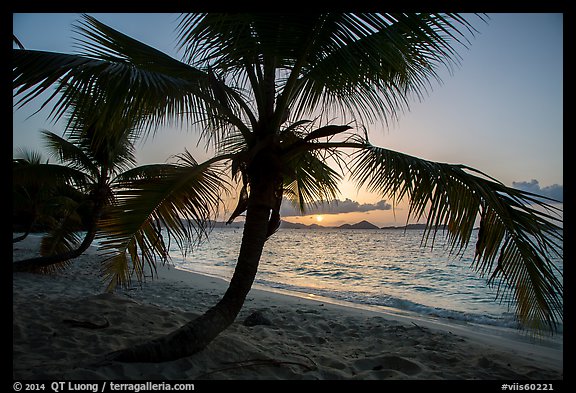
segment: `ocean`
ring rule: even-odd
[[[255,287],[288,292],[311,299],[315,297],[370,308],[381,308],[389,312],[406,313],[435,318],[447,318],[456,322],[511,328],[519,327],[514,311],[514,306],[497,299],[497,287],[487,286],[487,277],[482,277],[472,269],[475,232],[467,250],[462,255],[450,255],[442,231],[438,232],[433,247],[421,245],[423,231],[390,229],[373,230],[355,229],[286,229],[282,228],[271,237],[265,245],[255,283]],[[172,262],[176,268],[219,277],[229,280],[233,273],[241,242],[242,230],[235,228],[214,228],[206,241],[184,256],[175,245],[171,249]],[[555,262],[562,272],[563,264],[560,260]]]

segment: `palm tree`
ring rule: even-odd
[[[24,240],[32,230],[39,228],[54,228],[61,219],[74,217],[71,212],[75,211],[78,203],[83,196],[68,184],[72,181],[77,180],[75,171],[69,168],[58,165],[50,164],[48,159],[44,160],[41,153],[22,149],[17,157],[13,159],[12,171],[13,189],[13,228],[23,231],[22,235],[13,238],[14,243]]]
[[[100,118],[104,106],[101,97],[106,93],[100,89],[94,90],[88,95],[82,92],[73,91],[73,86],[65,86],[69,93],[74,95],[73,109],[84,103],[83,111],[71,111],[66,128],[68,140],[46,130],[42,131],[47,147],[52,154],[58,158],[62,165],[44,164],[34,161],[25,166],[19,165],[15,170],[18,179],[28,185],[23,188],[29,196],[31,190],[41,195],[48,193],[53,196],[55,189],[45,187],[57,181],[60,188],[75,186],[84,196],[83,200],[73,206],[67,204],[66,215],[50,225],[50,231],[43,237],[39,257],[14,262],[12,271],[48,271],[66,266],[66,262],[81,255],[92,243],[98,232],[100,219],[108,207],[114,203],[114,188],[132,178],[152,178],[172,166],[162,164],[132,168],[136,163],[133,144],[138,128],[138,119],[125,118],[121,121],[113,124],[117,129],[103,128],[102,124],[97,125],[93,118]],[[79,234],[79,226],[87,231],[82,241]],[[83,211],[83,222],[80,222],[79,211]],[[38,215],[37,203],[33,203],[34,211]],[[121,106],[114,109],[121,110]]]
[[[67,170],[73,174],[77,180],[75,186],[84,193],[85,197],[80,205],[68,210],[71,214],[77,212],[78,208],[90,212],[84,216],[88,219],[83,223],[86,230],[86,234],[81,242],[78,232],[78,222],[77,215],[72,226],[69,219],[60,219],[43,238],[40,251],[41,257],[33,258],[14,262],[13,271],[29,271],[42,270],[48,267],[56,267],[60,264],[81,255],[90,245],[94,239],[97,231],[97,223],[104,207],[112,202],[109,184],[109,180],[113,171],[117,170],[118,164],[108,164],[109,161],[92,149],[85,136],[75,143],[48,131],[42,131],[49,149],[57,156],[64,165],[37,165],[29,169],[27,175],[39,178],[44,174],[48,174],[48,178],[52,177],[51,173]],[[124,150],[128,144],[116,144]],[[134,161],[130,155],[128,161]],[[74,216],[68,214],[68,218]]]
[[[14,50],[14,86],[21,106],[58,81],[90,92],[96,83],[115,86],[114,100],[131,103],[125,113],[137,117],[143,111],[151,116],[150,129],[172,121],[202,125],[202,135],[215,150],[215,157],[176,176],[167,176],[155,183],[137,186],[119,197],[115,213],[101,223],[107,247],[116,252],[107,266],[128,266],[128,257],[137,265],[165,256],[156,232],[148,230],[152,222],[161,223],[166,231],[185,244],[191,228],[198,228],[206,213],[216,210],[218,201],[212,188],[220,184],[222,165],[227,165],[229,176],[241,185],[237,207],[229,221],[245,213],[245,224],[238,260],[228,290],[214,307],[168,336],[114,353],[110,358],[123,361],[163,361],[187,356],[203,349],[235,319],[254,280],[265,241],[278,229],[280,204],[284,195],[304,211],[306,205],[333,199],[344,171],[360,186],[398,200],[409,198],[411,218],[427,217],[426,240],[445,225],[454,252],[467,248],[476,218],[481,219],[476,249],[475,269],[506,289],[498,294],[516,304],[517,317],[527,326],[536,329],[554,328],[562,316],[562,287],[551,258],[562,255],[562,237],[554,208],[532,194],[511,188],[468,166],[433,162],[371,145],[366,127],[371,123],[393,120],[414,96],[421,98],[438,76],[438,67],[452,68],[459,63],[455,45],[468,45],[468,35],[474,35],[473,24],[458,14],[340,14],[326,13],[300,15],[268,14],[207,14],[182,16],[178,25],[183,62],[177,60],[128,37],[88,16],[77,27],[85,53],[76,55]],[[53,112],[57,114],[73,100],[64,89],[56,88],[61,93]],[[111,275],[121,284],[126,277],[121,269]],[[329,119],[338,115],[341,120],[337,123]]]

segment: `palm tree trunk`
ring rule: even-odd
[[[27,228],[24,233],[23,235],[13,238],[13,243],[16,243],[22,241],[29,235],[30,231],[31,230]]]
[[[34,207],[33,212],[35,212],[31,214],[32,218],[30,218],[26,224],[24,232],[24,234],[15,238],[13,238],[13,243],[19,242],[25,239],[31,232],[35,223],[37,215],[36,210]]]
[[[266,241],[271,210],[269,197],[270,187],[265,190],[261,190],[265,195],[260,194],[253,186],[246,214],[246,218],[240,251],[236,267],[228,289],[220,301],[203,315],[189,322],[177,330],[170,334],[134,347],[125,349],[111,354],[107,359],[125,362],[157,362],[168,361],[192,355],[202,350],[223,331],[234,322],[243,305],[245,299],[250,290],[256,275],[260,258]]]
[[[97,226],[93,225],[89,230],[78,248],[64,253],[53,255],[44,256],[26,259],[25,260],[15,261],[12,266],[12,272],[29,272],[36,271],[42,268],[76,258],[83,254],[88,248],[94,240],[97,230]]]
[[[96,190],[93,196],[94,207],[88,225],[87,233],[79,247],[77,249],[59,254],[38,257],[14,262],[12,268],[13,272],[28,272],[37,271],[48,266],[67,261],[78,257],[84,253],[90,246],[95,238],[98,230],[98,224],[104,208],[106,206],[108,193],[109,189],[107,183],[109,176],[107,166],[102,166]]]

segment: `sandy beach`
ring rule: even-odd
[[[48,276],[26,273],[13,273],[13,376],[14,380],[35,379],[65,380],[171,380],[240,379],[397,379],[536,380],[563,380],[563,344],[552,339],[536,343],[504,329],[486,329],[471,325],[352,307],[319,299],[301,297],[253,288],[238,319],[205,350],[193,356],[165,363],[135,363],[101,362],[105,354],[170,332],[213,305],[225,291],[227,283],[220,279],[166,267],[159,268],[158,277],[148,278],[143,285],[109,294],[103,292],[104,287],[99,277],[99,262],[102,258],[93,250],[76,260],[67,270]],[[36,254],[38,238],[34,236],[13,245],[14,261]],[[258,310],[266,323],[253,325],[251,315]]]

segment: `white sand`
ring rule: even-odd
[[[506,329],[486,329],[475,326],[356,308],[277,293],[256,289],[252,290],[237,321],[201,353],[172,362],[127,364],[115,362],[97,363],[107,353],[170,332],[216,303],[228,285],[220,279],[169,268],[160,268],[158,277],[132,289],[105,295],[99,276],[99,257],[92,251],[75,261],[66,271],[49,276],[26,273],[13,273],[13,379],[96,379],[117,380],[135,379],[158,380],[211,379],[500,379],[510,381],[525,379],[563,379],[563,344],[554,340],[533,344]],[[14,245],[14,261],[34,254],[38,237],[32,237]],[[264,310],[272,325],[243,326],[244,319],[256,310]]]

